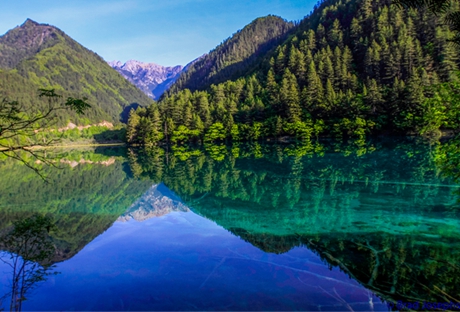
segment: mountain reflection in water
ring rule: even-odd
[[[60,230],[52,237],[62,256],[54,261],[70,260],[57,264],[61,274],[46,282],[25,305],[30,308],[100,310],[192,310],[215,309],[246,310],[262,309],[295,310],[340,309],[387,310],[385,302],[457,302],[460,297],[459,279],[460,237],[458,186],[452,179],[456,171],[442,161],[452,149],[452,143],[433,145],[402,142],[398,144],[383,142],[361,146],[345,145],[283,146],[271,145],[207,146],[202,150],[193,150],[183,147],[171,149],[129,150],[126,159],[120,156],[112,166],[83,165],[65,169],[54,177],[48,194],[34,191],[39,183],[17,165],[0,165],[3,175],[22,173],[29,180],[2,184],[0,211],[3,229],[13,220],[37,211],[54,215]],[[92,300],[69,299],[71,295],[93,294]]]

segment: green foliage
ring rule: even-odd
[[[457,130],[460,122],[460,84],[457,80],[433,86],[431,90],[433,92],[433,96],[424,100],[421,106],[423,113],[419,116],[417,118],[418,131],[423,135],[439,131],[439,129],[448,129]]]
[[[53,270],[52,261],[55,255],[56,251],[55,247],[50,238],[49,233],[55,229],[54,223],[50,217],[44,216],[38,214],[31,217],[14,222],[12,229],[0,238],[0,245],[4,251],[0,251],[0,260],[9,266],[11,270],[11,288],[11,292],[5,294],[1,299],[10,296],[10,311],[22,311],[22,302],[26,300],[26,294],[32,290],[36,284],[47,279],[47,276],[51,275]]]
[[[226,130],[225,129],[222,123],[213,123],[209,128],[204,137],[204,141],[207,142],[224,141],[227,136]]]
[[[460,181],[460,138],[458,135],[457,137],[443,144],[439,144],[435,146],[435,154],[434,161],[439,168],[441,175],[445,177],[451,178],[458,182]]]
[[[237,141],[241,140],[241,137],[239,127],[237,124],[232,125],[232,126],[230,134],[233,141]]]
[[[444,21],[450,28],[454,33],[454,38],[450,40],[460,46],[460,11],[458,11],[458,7],[454,6],[458,3],[454,1],[444,0],[398,0],[393,3],[399,6],[407,9],[410,8],[415,8],[422,9],[426,8],[430,11],[437,15],[444,15]],[[454,10],[450,9],[454,7]]]
[[[184,142],[188,142],[198,138],[200,134],[200,130],[191,130],[186,127],[182,125],[179,125],[173,132],[171,138],[171,142],[176,143]]]
[[[169,133],[164,133],[161,128],[161,124],[162,122],[160,118],[158,109],[155,103],[147,109],[141,108],[136,111],[132,109],[130,112],[127,124],[126,137],[126,141],[130,144],[134,144],[155,145]],[[169,131],[174,131],[174,129],[170,124]],[[169,127],[165,126],[165,130]]]
[[[294,123],[286,123],[284,127],[284,131],[288,134],[297,138],[303,141],[305,141],[309,142],[313,134],[314,129],[312,124],[311,121],[307,122],[302,122],[298,121]]]

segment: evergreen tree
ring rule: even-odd
[[[300,120],[301,115],[300,100],[297,81],[294,75],[287,69],[286,69],[283,76],[281,84],[280,92],[280,96],[281,104],[285,111],[286,117],[290,122],[295,122]]]
[[[316,71],[314,62],[312,61],[309,66],[307,77],[306,96],[306,103],[310,106],[317,107],[322,104],[323,92],[323,86],[321,80],[317,74]]]
[[[139,125],[140,123],[140,118],[136,111],[137,110],[132,109],[130,112],[128,121],[127,126],[127,128],[126,139],[129,144],[139,143],[138,133],[137,135]]]

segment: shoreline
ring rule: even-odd
[[[70,144],[58,145],[42,146],[38,145],[27,148],[28,149],[34,150],[39,149],[43,149],[62,148],[83,147],[90,147],[109,146],[126,146],[126,144],[122,142],[118,142],[116,143],[96,143],[90,144],[92,143],[86,144]]]
[[[37,145],[26,147],[23,149],[34,150],[62,148],[87,147],[112,147],[116,146],[123,147],[146,147],[142,144],[128,144],[125,142],[120,141],[116,142],[96,143],[84,143],[84,141],[80,143],[78,142],[66,143],[62,143],[58,145],[46,145],[48,146]],[[407,137],[414,138],[418,137],[428,139],[434,139],[443,140],[450,139],[454,137],[458,134],[456,131],[450,130],[441,130],[435,135],[422,135],[413,133],[409,133],[405,135],[386,134],[372,135],[366,138],[366,140],[375,137]],[[291,143],[297,140],[294,136],[283,136],[276,138],[272,137],[268,137],[257,141],[263,141],[273,143]],[[326,136],[319,136],[319,139],[329,139],[332,137]],[[158,142],[158,145],[171,145],[165,142]],[[8,148],[0,148],[0,151],[8,150]],[[245,141],[238,141],[241,142],[247,142]]]
[[[39,145],[27,147],[23,148],[26,150],[40,150],[44,149],[63,148],[84,147],[100,147],[121,146],[127,146],[126,143],[121,142],[118,142],[114,143],[104,143],[74,144],[55,145],[43,146]],[[6,151],[9,149],[7,148],[0,148],[0,151]]]

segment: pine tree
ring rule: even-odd
[[[128,143],[131,144],[138,143],[139,141],[137,131],[138,133],[139,122],[140,124],[140,118],[139,116],[133,108],[130,112],[127,125],[127,129],[126,138]]]
[[[190,128],[193,120],[193,107],[190,101],[185,105],[184,109],[182,121],[182,124],[186,126],[188,128]]]
[[[278,114],[280,113],[279,102],[279,87],[276,81],[274,71],[271,67],[267,74],[266,90],[267,94],[267,101],[272,107],[274,111]]]
[[[316,32],[316,36],[317,48],[320,49],[325,48],[327,45],[326,32],[324,27],[321,23],[317,28]]]
[[[195,114],[193,116],[193,120],[191,128],[193,130],[198,130],[200,134],[204,132],[203,131],[205,127],[199,115]]]
[[[306,91],[305,102],[310,106],[317,107],[322,103],[323,95],[323,87],[320,79],[316,72],[315,65],[313,61],[309,65],[306,82]]]
[[[332,25],[329,30],[328,35],[328,43],[334,47],[338,46],[340,48],[344,47],[343,46],[343,34],[341,29],[339,20],[335,19]]]
[[[337,90],[341,88],[344,84],[343,72],[342,67],[342,54],[340,48],[337,46],[334,50],[333,62],[334,72],[334,86]],[[345,71],[345,78],[346,76],[346,69]]]
[[[212,123],[209,105],[208,98],[207,94],[204,92],[200,92],[197,97],[197,102],[195,106],[196,107],[197,107],[199,117],[203,122],[206,128],[207,127]]]
[[[147,140],[155,144],[163,139],[164,136],[162,130],[162,123],[160,113],[157,105],[151,105],[148,109],[148,114],[150,122],[148,134],[147,132]]]
[[[370,113],[374,115],[376,114],[380,106],[383,102],[383,97],[381,93],[380,94],[380,89],[375,79],[371,79],[367,87],[367,94],[364,99],[366,104],[369,108]]]
[[[327,56],[325,60],[324,67],[324,80],[327,81],[327,80],[334,81],[335,79],[334,70],[332,62],[329,56]]]
[[[277,76],[281,76],[283,74],[285,67],[285,55],[284,50],[286,49],[280,49],[275,61],[275,65],[274,70],[275,68],[275,73]]]
[[[289,121],[292,122],[300,121],[301,113],[300,100],[297,81],[294,75],[287,69],[286,69],[282,79],[281,87],[280,92],[280,99],[283,108],[284,106],[286,116]]]
[[[357,18],[354,17],[352,20],[350,28],[350,37],[352,41],[353,46],[358,46],[362,31],[360,24]]]
[[[325,94],[325,102],[326,106],[325,107],[327,111],[331,111],[335,105],[336,101],[336,94],[333,87],[330,79],[327,79],[326,83]]]
[[[311,51],[316,51],[316,37],[315,39],[316,34],[315,34],[314,30],[310,29],[308,31],[306,41],[307,39],[307,49]]]

